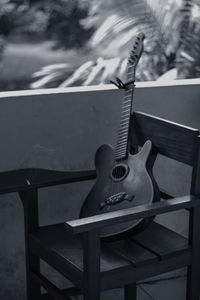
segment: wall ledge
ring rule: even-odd
[[[116,88],[113,84],[107,84],[105,85],[101,84],[103,85],[83,86],[75,87],[61,88],[41,89],[31,90],[33,89],[27,90],[0,92],[0,98],[5,98],[26,96],[45,95],[55,94],[72,93],[79,93],[91,91],[98,91],[113,90],[117,90],[117,86]],[[175,86],[196,85],[200,85],[200,78],[191,79],[175,80],[166,82],[152,81],[140,82],[136,82],[136,88],[145,88],[158,87]]]

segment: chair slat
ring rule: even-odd
[[[132,145],[136,144],[143,145],[146,140],[150,139],[158,152],[159,153],[168,157],[187,164],[192,165],[194,164],[194,156],[196,152],[196,139],[200,132],[196,129],[185,126],[156,117],[143,113],[135,112],[131,119],[131,132],[130,137]]]
[[[188,250],[188,240],[175,232],[155,222],[154,221],[151,225],[142,232],[131,238],[132,240],[140,245],[141,245],[153,253],[159,256],[160,259],[163,259],[168,258],[175,255],[175,253],[180,253],[180,252]]]
[[[144,265],[158,260],[158,256],[137,244],[130,239],[126,239],[120,241],[109,243],[108,242],[106,246],[112,251],[117,254],[121,257],[135,266],[135,267]]]
[[[65,225],[63,223],[59,224],[40,227],[37,237],[43,248],[45,244],[46,249],[51,249],[51,253],[55,253],[55,263],[56,261],[56,257],[61,256],[71,264],[83,272],[83,247],[82,243],[81,236],[74,236],[67,233],[65,229]],[[100,262],[101,266],[101,271],[108,271],[108,270],[120,268],[131,264],[127,262],[127,261],[117,255],[106,248],[102,247]]]

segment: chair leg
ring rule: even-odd
[[[29,238],[29,234],[32,233],[36,233],[38,228],[38,197],[37,190],[32,190],[20,192],[20,197],[22,201],[24,208],[24,220],[25,240],[25,244],[26,266],[26,282],[27,296],[27,300],[39,300],[41,295],[40,285],[34,282],[31,277],[31,271],[35,271],[40,272],[40,262],[39,257],[33,255],[30,251]]]
[[[136,300],[137,298],[137,290],[136,283],[130,283],[132,284],[125,285],[124,288],[124,300]]]
[[[194,271],[192,266],[190,266],[189,268],[188,266],[187,279],[187,295],[186,299],[189,300],[198,300],[200,299],[199,286],[199,276],[196,275],[196,271],[195,270]]]
[[[200,289],[199,285],[200,269],[200,228],[199,224],[200,214],[200,208],[199,206],[190,210],[190,214],[189,235],[189,243],[192,249],[191,258],[191,264],[188,268],[187,277],[187,290],[186,299],[189,300],[199,300],[200,298]]]
[[[83,258],[84,266],[84,291],[83,289],[84,300],[100,300],[100,241],[99,232],[95,230],[92,231],[84,233],[84,254]]]

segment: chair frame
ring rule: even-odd
[[[68,290],[69,297],[56,287],[46,278],[40,272],[40,259],[49,255],[42,249],[37,249],[39,255],[34,253],[32,240],[39,230],[38,201],[38,189],[44,187],[68,183],[95,179],[97,171],[93,170],[80,172],[61,172],[38,169],[28,169],[3,172],[0,175],[0,193],[18,192],[24,207],[25,242],[26,262],[27,294],[27,300],[48,299],[47,295],[41,296],[40,287],[41,285],[53,296],[60,300],[69,299],[72,294],[82,292],[85,300],[100,300],[100,290],[111,288],[123,283],[124,289],[124,296],[125,300],[131,300],[136,299],[136,282],[141,279],[153,276],[186,266],[188,267],[187,278],[187,300],[198,300],[200,292],[198,279],[200,272],[200,178],[200,138],[198,130],[193,129],[148,115],[141,113],[134,113],[132,120],[137,125],[138,119],[151,120],[159,126],[164,127],[166,131],[166,137],[170,133],[167,125],[172,128],[179,128],[184,137],[192,133],[193,148],[190,152],[187,144],[191,143],[190,139],[184,141],[184,144],[187,149],[184,154],[176,149],[176,145],[169,146],[167,151],[154,134],[154,129],[148,135],[157,149],[159,153],[180,161],[192,166],[192,179],[190,195],[175,198],[162,191],[162,198],[168,200],[140,206],[81,219],[73,220],[65,222],[66,232],[73,235],[80,234],[83,236],[83,261],[84,269],[82,275],[71,265],[66,262],[66,267],[56,262],[49,256],[47,260],[51,261],[51,265],[59,272],[62,268],[63,273],[70,274],[70,280],[79,288]],[[109,272],[103,276],[100,272],[100,229],[105,226],[135,219],[154,216],[168,212],[176,211],[182,209],[189,209],[189,245],[190,251],[182,254],[178,257],[172,257],[168,260],[142,268],[139,272],[129,268],[123,273],[123,279],[120,275],[120,272],[116,274]],[[141,145],[146,138],[144,130],[140,128],[139,132],[132,133],[130,138],[133,145]],[[29,184],[25,183],[25,178],[29,178]],[[142,123],[145,128],[145,122]]]

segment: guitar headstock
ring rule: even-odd
[[[143,42],[145,38],[145,37],[144,33],[139,33],[136,37],[134,41],[132,50],[131,51],[128,60],[128,66],[136,68],[137,65],[142,54],[143,50]]]

